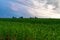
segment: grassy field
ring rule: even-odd
[[[35,18],[37,19],[33,18],[0,18],[0,40],[60,40],[60,19],[51,19],[39,18],[41,19]]]

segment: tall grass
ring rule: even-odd
[[[8,18],[0,18],[0,40],[60,40],[60,19],[32,19],[34,18],[30,19],[28,18],[18,19],[14,18],[16,19]]]

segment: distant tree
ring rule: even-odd
[[[30,17],[31,20],[33,17]]]
[[[35,15],[35,20],[37,18]]]
[[[29,17],[32,18],[36,18],[34,19],[38,18],[36,16],[34,17]]]
[[[22,16],[18,18],[23,18],[23,16]]]
[[[17,18],[13,16],[12,18]]]

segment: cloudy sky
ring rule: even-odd
[[[0,0],[0,17],[13,17],[11,16],[20,17],[20,16],[27,17],[36,17],[34,16],[41,18],[41,17],[44,18],[60,18],[60,1],[58,0]]]

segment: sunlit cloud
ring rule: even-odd
[[[54,3],[47,4],[47,0],[43,1],[40,1],[40,2],[37,0],[27,0],[29,1],[25,0],[17,0],[14,2],[10,2],[11,6],[10,7],[13,11],[17,11],[17,12],[23,10],[21,9],[26,10],[27,10],[28,13],[27,14],[34,16],[36,16],[40,18],[40,17],[49,18],[60,18],[60,12],[58,10],[60,10],[60,9],[60,5],[59,8],[56,9],[56,10],[52,10],[57,7],[54,5]],[[54,1],[58,2],[57,0]],[[53,0],[51,0],[51,1],[52,1]],[[22,12],[23,12],[24,11],[22,11]],[[59,3],[59,4],[60,4],[60,3]]]

